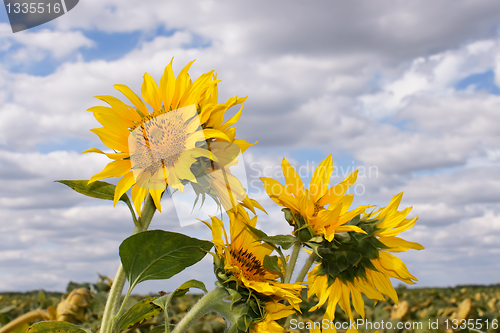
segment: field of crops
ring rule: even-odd
[[[374,332],[377,328],[381,332],[443,332],[447,333],[458,332],[500,332],[499,322],[500,316],[500,284],[491,286],[460,286],[452,288],[425,288],[407,289],[403,287],[397,288],[400,301],[397,308],[391,301],[381,302],[375,305],[366,299],[365,321],[357,327],[360,332]],[[67,294],[39,291],[24,293],[0,293],[0,333],[6,324],[26,314],[31,314],[30,323],[34,322],[37,318],[65,320],[80,323],[96,332],[101,317],[110,281],[103,277],[97,284],[81,284],[69,283]],[[311,313],[307,310],[314,305],[316,300],[312,299],[309,303],[301,304],[302,314],[292,321],[291,332],[309,332],[306,328],[307,319],[322,325],[323,308]],[[196,301],[201,296],[188,294],[186,297],[174,299],[171,306],[170,321],[174,325]],[[211,314],[201,319],[197,325],[191,328],[190,332],[224,332],[224,320],[216,314]],[[150,332],[155,327],[164,323],[163,313],[135,327],[129,328],[124,332],[137,333]],[[344,332],[349,320],[342,311],[337,311],[335,321],[338,332]],[[29,326],[27,322],[8,332],[24,333]],[[136,296],[130,299],[130,306],[144,298],[158,295]],[[70,300],[67,296],[72,290],[79,290],[79,293],[73,293]],[[354,318],[360,323],[361,318]]]

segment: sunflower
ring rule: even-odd
[[[414,284],[417,280],[408,270],[402,260],[388,252],[401,252],[411,249],[420,250],[424,249],[420,244],[407,241],[395,236],[413,227],[418,217],[407,219],[411,207],[398,211],[398,207],[402,197],[402,192],[393,198],[388,206],[371,213],[366,213],[348,223],[356,225],[365,231],[365,234],[351,232],[335,236],[334,243],[324,242],[317,251],[321,257],[319,264],[315,266],[308,276],[308,296],[317,295],[319,303],[309,310],[313,311],[320,307],[328,300],[326,312],[329,318],[334,318],[337,303],[352,321],[351,299],[356,312],[364,318],[364,303],[362,294],[375,301],[384,300],[384,295],[388,296],[398,305],[398,299],[397,294],[391,283],[390,278],[396,278],[408,284]]]
[[[114,149],[114,153],[105,153],[95,148],[84,151],[104,154],[112,160],[103,170],[92,177],[88,183],[111,177],[121,177],[115,189],[114,205],[130,187],[133,202],[139,214],[142,203],[149,191],[157,208],[161,211],[160,198],[167,185],[182,192],[185,184],[197,181],[192,169],[193,164],[201,159],[209,160],[216,164],[219,159],[210,152],[210,144],[228,142],[239,148],[239,152],[245,151],[251,144],[243,140],[235,138],[235,130],[233,126],[239,119],[246,97],[242,98],[233,97],[219,105],[216,74],[212,71],[205,73],[192,82],[188,72],[193,62],[186,65],[175,78],[171,61],[165,70],[158,85],[150,75],[145,74],[141,90],[142,97],[149,107],[131,89],[124,85],[113,86],[128,98],[130,106],[111,96],[96,96],[110,107],[98,106],[88,109],[103,127],[92,130],[108,148]],[[224,115],[229,108],[241,103],[241,108],[235,116],[224,122]]]
[[[227,212],[230,220],[230,239],[226,232],[222,221],[215,217],[211,217],[211,224],[206,223],[211,229],[216,251],[215,258],[219,265],[223,267],[224,275],[227,279],[223,283],[231,281],[235,281],[238,287],[244,288],[267,298],[271,297],[275,301],[287,300],[295,309],[299,310],[298,305],[301,301],[300,292],[303,286],[301,284],[283,283],[276,280],[280,277],[279,272],[272,271],[264,267],[264,259],[274,251],[273,247],[266,243],[261,242],[257,236],[251,231],[248,226],[255,228],[256,224],[257,216],[250,218],[243,205],[239,205]],[[284,274],[284,270],[280,273]]]
[[[306,241],[316,235],[323,235],[329,242],[333,239],[336,232],[345,232],[350,231],[365,232],[356,226],[345,224],[350,220],[364,211],[368,206],[361,206],[351,211],[347,212],[353,200],[353,194],[344,194],[355,182],[358,174],[357,170],[352,173],[342,182],[329,188],[329,182],[333,169],[332,157],[330,155],[320,163],[313,173],[309,189],[305,189],[302,181],[296,172],[287,160],[283,159],[281,166],[286,182],[286,187],[274,179],[261,177],[265,190],[271,199],[279,205],[285,207],[291,211],[293,217],[288,221],[295,226],[295,232],[304,229],[303,220],[313,231],[301,240]]]

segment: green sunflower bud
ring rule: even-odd
[[[296,230],[295,234],[299,240],[300,242],[305,243],[311,240],[315,235],[314,231],[310,226],[306,225],[305,225],[300,228],[301,229]]]

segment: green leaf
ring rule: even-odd
[[[62,321],[45,321],[33,324],[25,333],[93,333],[89,329],[66,322]]]
[[[151,318],[159,314],[163,309],[153,302],[159,297],[152,297],[144,300],[136,304],[130,309],[121,316],[117,324],[118,332],[141,324],[145,322]]]
[[[87,196],[101,199],[112,200],[114,199],[115,185],[106,182],[100,181],[96,181],[88,185],[88,180],[57,180],[54,182],[58,182],[68,186],[77,192],[83,194]],[[126,199],[122,196],[121,200],[125,202],[128,200],[128,196]]]
[[[181,297],[185,295],[189,290],[191,288],[196,288],[208,293],[208,292],[203,282],[193,279],[183,283],[180,287],[175,290],[172,297]]]
[[[283,280],[284,280],[284,276],[283,278],[281,267],[279,265],[278,260],[279,260],[278,256],[273,256],[265,255],[263,262],[263,266],[267,269],[274,272],[278,273],[282,279]]]
[[[85,195],[91,197],[108,200],[114,200],[115,185],[106,182],[100,181],[96,181],[88,185],[88,180],[57,180],[54,182],[58,182],[68,186],[72,189],[77,192]],[[132,213],[134,221],[137,225],[136,217],[129,198],[125,192],[119,200],[125,202],[129,208]]]
[[[157,326],[153,328],[150,332],[151,333],[165,333],[165,325],[159,325],[161,326]]]
[[[169,325],[168,308],[168,304],[172,298],[185,296],[184,295],[188,292],[190,288],[197,288],[202,290],[206,293],[208,292],[203,282],[196,280],[192,279],[184,283],[172,293],[165,295],[154,300],[154,304],[155,304],[163,309],[165,314],[165,325],[163,325],[163,332],[170,332],[166,325]]]
[[[276,235],[274,236],[269,236],[260,238],[260,240],[265,242],[268,243],[270,242],[276,245],[280,245],[283,249],[287,250],[297,242],[297,240],[294,236],[290,235]]]
[[[168,279],[190,266],[200,261],[213,246],[212,242],[197,239],[182,234],[160,230],[153,230],[139,233],[131,236],[123,241],[119,248],[120,257],[130,285],[129,290],[131,290],[139,283],[147,280]]]
[[[259,238],[263,238],[268,237],[267,234],[262,231],[261,230],[254,227],[248,224],[245,225],[250,229],[250,230],[253,234]]]

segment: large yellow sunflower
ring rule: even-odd
[[[345,232],[350,231],[365,232],[355,226],[345,224],[354,217],[362,213],[369,206],[361,206],[351,211],[347,212],[353,200],[353,194],[345,194],[349,187],[355,183],[358,174],[357,170],[352,173],[345,180],[338,184],[329,188],[329,182],[333,169],[332,157],[330,155],[320,163],[314,172],[311,180],[309,189],[304,188],[303,182],[294,169],[286,159],[283,159],[281,166],[286,182],[286,187],[273,178],[260,177],[264,184],[264,188],[271,199],[279,205],[288,208],[293,214],[302,218],[308,226],[312,228],[314,235],[323,235],[329,242],[333,239],[336,232]],[[297,225],[298,219],[295,218],[293,223],[296,231],[304,226]]]
[[[388,252],[401,252],[411,249],[420,250],[424,249],[420,244],[406,241],[396,236],[400,233],[413,227],[418,217],[410,219],[405,218],[411,210],[411,206],[401,211],[397,210],[402,196],[402,192],[394,197],[388,206],[373,213],[366,213],[356,221],[350,221],[364,230],[366,234],[350,232],[346,234],[335,236],[335,244],[324,243],[318,251],[322,256],[318,265],[308,275],[308,297],[316,294],[319,300],[317,305],[309,311],[313,311],[328,301],[326,313],[333,321],[335,314],[335,309],[338,303],[342,309],[352,320],[351,301],[356,312],[364,318],[365,313],[362,293],[372,300],[384,300],[384,295],[389,296],[397,305],[398,301],[397,294],[391,283],[390,278],[396,278],[409,284],[414,284],[417,280],[407,269],[402,260]]]
[[[197,182],[196,178],[190,169],[194,163],[202,158],[217,163],[218,158],[210,152],[210,144],[228,142],[238,148],[240,153],[245,151],[251,144],[243,140],[235,138],[235,130],[233,126],[239,119],[245,98],[232,97],[222,104],[218,104],[217,78],[213,71],[203,74],[193,82],[188,73],[192,61],[182,69],[176,78],[173,73],[171,61],[165,70],[158,85],[150,75],[145,74],[141,90],[142,97],[149,107],[128,86],[120,85],[113,86],[127,97],[131,105],[126,104],[113,96],[97,96],[97,98],[109,104],[109,107],[97,106],[89,109],[103,127],[92,130],[107,147],[113,149],[113,153],[105,153],[95,148],[84,151],[104,154],[112,160],[103,170],[92,177],[89,182],[111,177],[121,177],[116,187],[114,199],[115,204],[124,193],[132,187],[132,200],[139,214],[141,205],[149,191],[157,208],[161,211],[160,198],[167,185],[181,191],[187,182]],[[241,108],[235,116],[224,122],[225,111],[237,104],[242,104]]]
[[[230,280],[236,281],[238,285],[263,295],[271,297],[275,300],[285,300],[298,310],[298,305],[301,301],[300,292],[303,286],[300,284],[289,283],[285,284],[277,281],[281,274],[266,269],[263,264],[265,257],[273,252],[274,248],[268,244],[261,242],[255,234],[249,230],[248,225],[255,228],[256,224],[257,216],[250,218],[247,212],[241,204],[235,208],[227,212],[230,220],[230,238],[226,233],[223,222],[216,217],[211,217],[211,224],[206,224],[212,229],[213,243],[215,244],[216,254],[224,264],[224,269]]]

